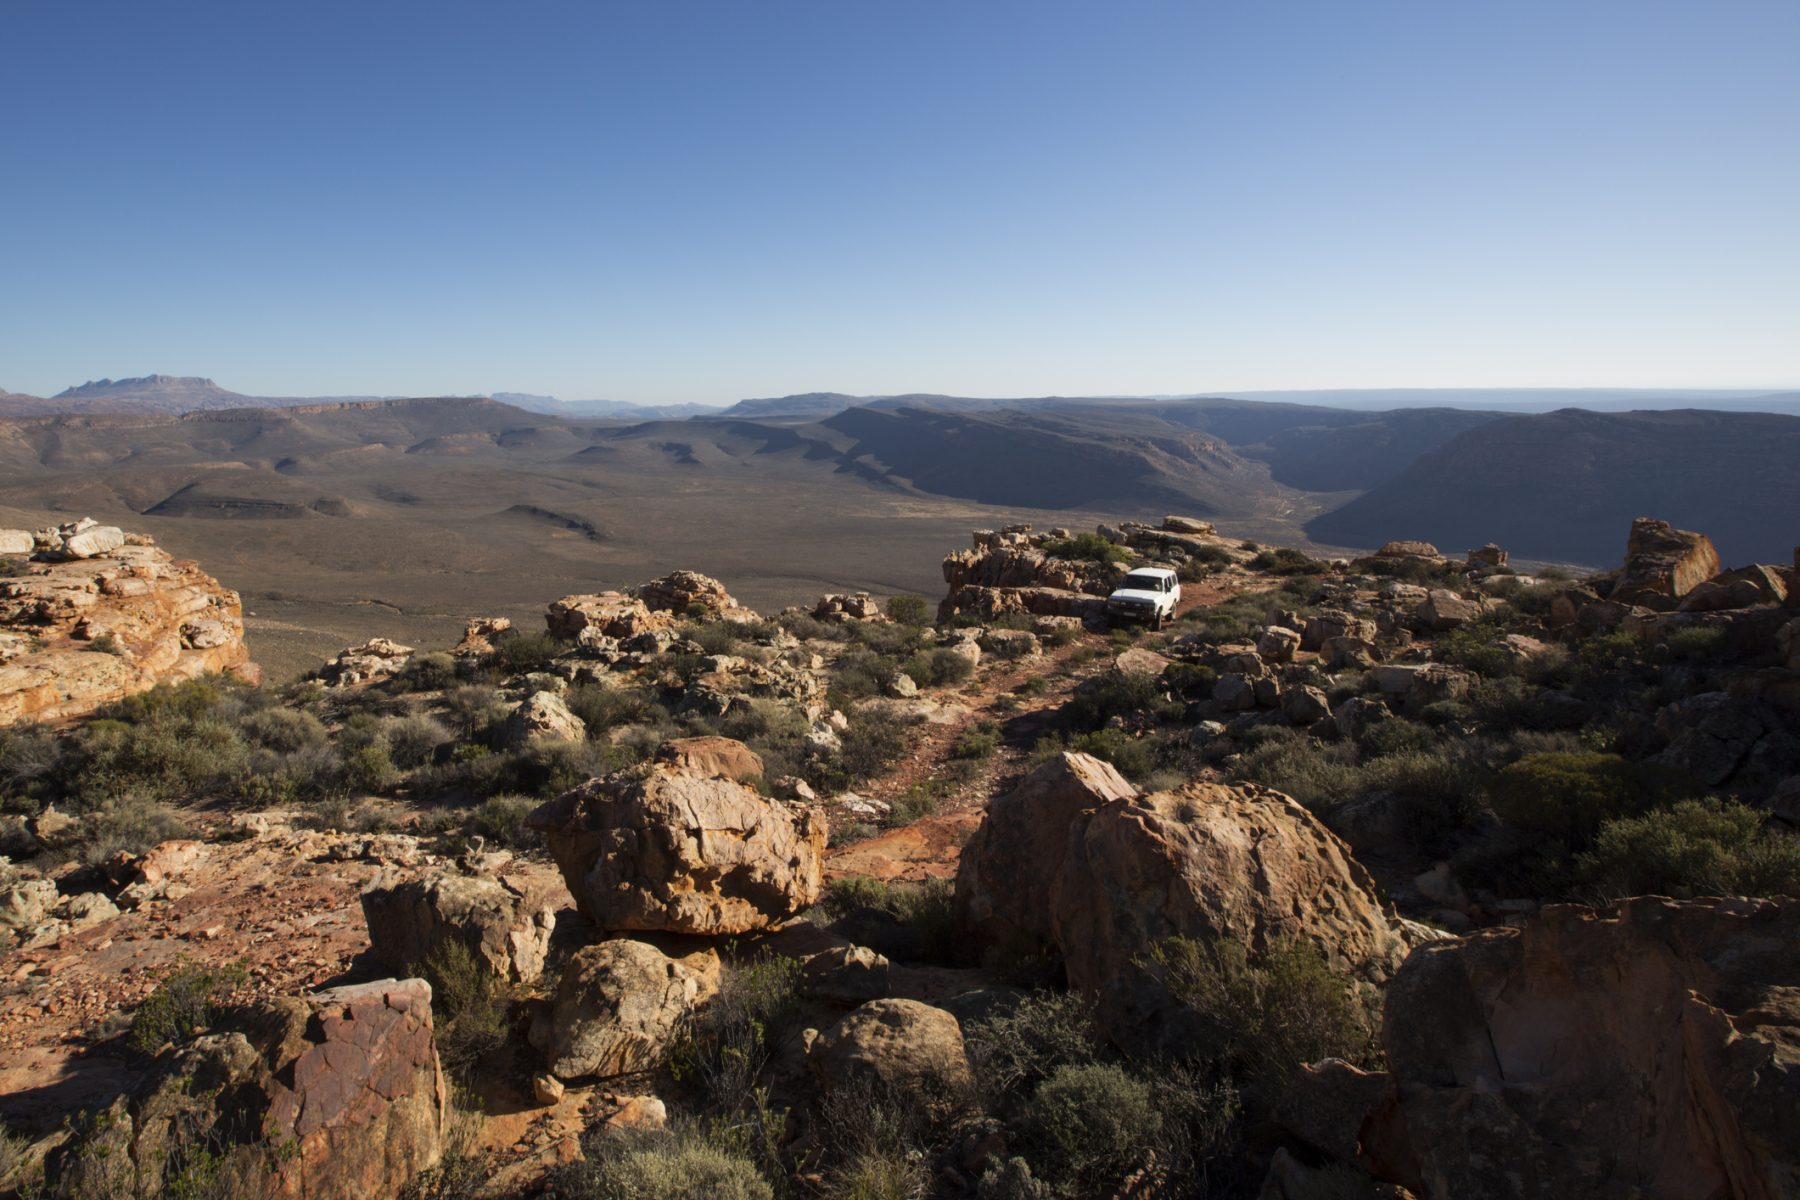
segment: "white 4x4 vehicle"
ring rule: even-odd
[[[1153,629],[1160,629],[1164,621],[1173,617],[1181,594],[1180,582],[1174,569],[1145,567],[1132,570],[1107,598],[1106,611],[1109,619],[1147,621]]]

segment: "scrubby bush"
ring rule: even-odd
[[[1222,939],[1209,944],[1176,937],[1160,944],[1153,953],[1154,962],[1163,972],[1171,995],[1198,1015],[1202,1032],[1196,1051],[1261,1105],[1273,1104],[1290,1085],[1298,1064],[1336,1057],[1364,1067],[1376,1064],[1376,1000],[1359,985],[1334,973],[1313,944],[1300,939],[1275,945],[1257,958],[1241,943]]]
[[[474,738],[504,721],[510,710],[498,690],[486,684],[469,684],[456,688],[445,696],[444,703],[447,714],[464,737]]]
[[[481,1062],[505,1043],[509,1032],[508,1013],[509,992],[507,986],[460,941],[447,939],[436,946],[425,961],[413,970],[431,984],[435,1042],[443,1067],[455,1078],[467,1084]]]
[[[1077,1197],[1112,1195],[1127,1174],[1144,1165],[1162,1137],[1162,1120],[1148,1083],[1119,1066],[1105,1062],[1058,1066],[1027,1100],[1019,1121],[1027,1157],[1041,1177],[1056,1184],[1061,1194]]]
[[[998,748],[1000,741],[1000,728],[994,721],[984,720],[975,723],[964,729],[950,749],[951,758],[980,761],[991,758]]]
[[[413,655],[401,670],[387,682],[388,689],[397,693],[409,693],[442,691],[455,686],[458,676],[456,659],[450,654],[442,651],[428,651]]]
[[[246,982],[249,976],[241,963],[212,967],[183,958],[178,960],[154,991],[134,1010],[127,1035],[128,1045],[142,1053],[153,1053],[166,1044],[184,1041],[196,1032],[212,1025],[220,1016],[232,991]]]
[[[1077,993],[1040,991],[1027,994],[1009,1007],[969,1025],[965,1040],[977,1087],[992,1111],[1014,1113],[1032,1091],[1059,1067],[1091,1065],[1103,1058],[1103,1044],[1096,1030],[1093,1005]]]
[[[1604,898],[1649,894],[1689,897],[1697,895],[1800,895],[1800,835],[1764,828],[1764,814],[1734,801],[1691,799],[1643,815],[1612,820],[1599,827],[1590,850],[1577,858],[1576,870],[1580,885]]]
[[[327,728],[317,716],[304,710],[289,708],[272,708],[248,714],[240,724],[240,728],[260,746],[281,753],[289,753],[324,744],[330,738]]]
[[[570,649],[570,645],[544,632],[519,631],[509,636],[502,636],[494,642],[493,664],[495,669],[509,675],[540,671],[549,665],[556,657]]]
[[[775,1050],[802,1015],[801,966],[796,960],[769,954],[745,964],[728,967],[719,992],[680,1037],[670,1056],[670,1073],[709,1108],[728,1115],[760,1110],[757,1080]]]
[[[1261,551],[1251,559],[1249,565],[1253,568],[1268,574],[1287,575],[1318,574],[1329,569],[1328,564],[1316,560],[1296,549],[1283,547]]]
[[[905,672],[922,686],[947,686],[963,682],[970,678],[974,671],[974,664],[967,658],[946,647],[939,647],[919,652],[907,660],[904,667]]]
[[[917,945],[919,958],[946,963],[955,959],[961,944],[961,926],[951,881],[934,879],[919,883],[884,881],[865,876],[847,876],[829,884],[814,911],[830,926],[862,920],[871,912],[891,921]]]
[[[1130,552],[1123,546],[1095,533],[1083,532],[1068,538],[1054,539],[1045,542],[1042,547],[1043,552],[1050,557],[1073,560],[1101,562],[1128,562],[1131,558]]]
[[[423,714],[413,714],[388,719],[379,727],[379,736],[395,766],[404,769],[416,768],[430,760],[438,748],[453,739],[453,732],[433,717]]]
[[[1093,729],[1103,725],[1114,716],[1143,713],[1158,719],[1175,719],[1181,715],[1183,706],[1169,698],[1160,680],[1153,676],[1115,671],[1106,673],[1082,684],[1063,708],[1063,717],[1075,730]]]
[[[539,834],[525,826],[525,818],[542,802],[534,797],[502,794],[490,797],[475,809],[468,820],[471,831],[497,846],[515,849],[523,849],[541,845]]]
[[[831,792],[849,790],[883,773],[905,752],[908,742],[906,731],[895,723],[856,713],[850,718],[849,727],[840,734],[840,746],[834,753],[809,762],[806,775],[811,784]]]
[[[909,626],[925,626],[928,622],[928,601],[922,596],[911,594],[894,595],[886,601],[885,608],[886,615],[893,620]]]
[[[583,684],[570,689],[562,698],[571,712],[582,720],[590,738],[599,738],[607,731],[623,725],[645,724],[660,725],[671,719],[666,708],[641,692]]]
[[[887,655],[865,650],[847,651],[833,663],[831,670],[831,695],[840,707],[856,700],[880,695],[888,682],[902,669],[899,660]]]
[[[1514,828],[1531,836],[1556,840],[1575,849],[1585,846],[1602,824],[1615,819],[1641,814],[1661,799],[1672,799],[1679,794],[1679,781],[1648,764],[1632,763],[1616,754],[1593,752],[1553,752],[1527,756],[1499,771],[1487,786],[1489,801],[1498,815]]]
[[[87,812],[83,818],[79,855],[87,863],[100,863],[118,853],[134,856],[142,854],[163,841],[193,836],[193,829],[182,815],[162,803],[126,794]]]
[[[618,1135],[609,1132],[588,1140],[585,1160],[556,1173],[556,1192],[576,1200],[774,1200],[775,1193],[753,1162],[727,1137],[715,1136],[706,1126],[685,1123],[669,1130]]]

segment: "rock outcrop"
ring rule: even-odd
[[[610,931],[656,931],[710,935],[739,934],[768,927],[805,909],[818,899],[826,831],[824,815],[769,800],[742,782],[692,773],[680,762],[665,762],[589,781],[532,812],[527,824],[542,831],[580,910],[600,929]]]
[[[559,695],[549,691],[538,691],[526,697],[507,719],[506,734],[508,744],[522,746],[540,742],[578,742],[586,740],[588,730],[581,718],[571,711]]]
[[[156,1180],[196,1151],[216,1155],[216,1177],[236,1194],[311,1200],[345,1200],[400,1195],[416,1174],[437,1164],[443,1151],[447,1094],[434,1047],[429,985],[419,979],[381,981],[262,1003],[176,1052],[132,1095],[118,1099],[97,1126],[83,1156],[70,1156],[60,1179],[70,1194],[114,1194],[83,1189],[85,1172],[118,1171],[121,1162],[139,1178]]]
[[[346,687],[386,680],[404,670],[416,652],[414,648],[396,643],[386,638],[376,637],[359,646],[346,648],[333,659],[319,667],[318,676],[329,687]]]
[[[379,879],[360,897],[375,959],[395,970],[417,969],[449,940],[464,945],[476,962],[500,978],[527,984],[535,981],[543,970],[558,909],[566,899],[561,880],[546,868],[524,868],[501,875],[502,862],[490,862],[475,870],[445,870],[396,879]]]
[[[552,603],[546,613],[547,630],[553,637],[585,645],[598,638],[627,639],[649,632],[668,628],[672,622],[666,613],[653,613],[640,599],[615,591],[566,596]]]
[[[1066,753],[1029,776],[1013,793],[996,799],[963,853],[957,881],[957,899],[971,926],[985,938],[1043,947],[1060,957],[1072,987],[1098,998],[1110,1031],[1123,1042],[1156,1042],[1172,1004],[1146,961],[1157,943],[1176,935],[1206,942],[1230,938],[1258,952],[1297,938],[1309,941],[1337,968],[1364,978],[1386,979],[1405,951],[1397,924],[1378,898],[1373,881],[1340,840],[1294,800],[1264,788],[1201,783],[1142,797],[1108,765],[1079,753]]]
[[[1608,598],[1613,603],[1642,605],[1666,610],[1700,584],[1720,573],[1720,558],[1710,539],[1703,534],[1674,529],[1669,523],[1641,516],[1633,521],[1622,571]]]
[[[1307,1140],[1342,1157],[1353,1144],[1362,1166],[1430,1197],[1483,1200],[1576,1195],[1597,1198],[1729,1196],[1767,1200],[1800,1194],[1800,954],[1800,901],[1719,899],[1690,902],[1641,897],[1606,910],[1554,905],[1517,928],[1499,928],[1425,946],[1409,957],[1389,987],[1383,1036],[1392,1082],[1365,1076],[1366,1105],[1342,1105],[1336,1132],[1313,1130]]]
[[[671,613],[675,615],[736,621],[754,621],[759,619],[759,614],[739,604],[727,591],[720,581],[694,571],[680,570],[642,585],[638,590],[638,597],[650,611]]]
[[[231,673],[254,682],[259,676],[243,641],[242,607],[238,593],[225,588],[192,562],[175,560],[141,535],[110,536],[118,530],[79,523],[33,537],[38,558],[27,563],[21,576],[0,579],[0,726],[23,721],[60,721],[80,716],[166,681],[177,681],[215,673]]]
[[[615,938],[582,948],[571,957],[561,976],[547,1020],[534,1025],[533,1036],[547,1055],[550,1073],[559,1078],[607,1077],[649,1069],[659,1064],[685,1018],[717,989],[718,970],[717,953],[710,949],[692,951],[685,959],[671,957],[655,946],[639,940]],[[686,960],[711,957],[709,965]]]
[[[957,1103],[973,1092],[973,1079],[959,1022],[950,1012],[911,999],[881,998],[864,1003],[816,1038],[809,1051],[809,1065],[826,1088],[858,1083],[875,1085],[932,1107]]]

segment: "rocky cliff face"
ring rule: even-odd
[[[6,558],[16,573],[0,579],[0,726],[28,720],[55,721],[80,716],[161,682],[226,671],[254,681],[258,673],[244,644],[241,599],[190,561],[176,561],[145,537],[86,522],[30,534],[0,530],[0,546],[24,548],[24,537],[30,537],[30,558]]]

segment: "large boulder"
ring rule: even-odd
[[[1008,792],[991,800],[985,817],[962,850],[956,886],[957,901],[971,929],[993,944],[1012,944],[1045,939],[1053,881],[1070,868],[1066,860],[1071,851],[1070,831],[1090,812],[1107,803],[1136,797],[1136,789],[1110,764],[1085,754],[1065,753],[1049,761]]]
[[[1800,1194],[1800,930],[1800,901],[1723,899],[1687,902],[1641,897],[1606,910],[1554,905],[1517,928],[1497,928],[1420,947],[1397,973],[1388,992],[1382,1041],[1399,1096],[1387,1134],[1400,1133],[1417,1163],[1418,1180],[1403,1178],[1407,1165],[1389,1162],[1386,1177],[1422,1185],[1424,1195],[1462,1200],[1523,1200],[1528,1197],[1581,1196],[1601,1200],[1653,1197],[1785,1197]]]
[[[692,951],[692,957],[712,956],[711,966],[668,956],[657,947],[638,940],[615,938],[582,948],[571,957],[558,984],[547,1022],[534,1027],[534,1038],[543,1042],[550,1072],[561,1079],[612,1076],[650,1069],[659,1064],[686,1017],[717,988],[718,966],[716,953],[710,949]]]
[[[560,879],[546,868],[528,868],[503,875],[489,871],[450,870],[397,879],[380,878],[360,896],[375,958],[397,972],[426,963],[446,941],[463,944],[478,964],[500,978],[521,983],[533,983],[543,971],[558,910],[566,899]]]
[[[674,762],[591,780],[532,812],[527,824],[543,833],[581,912],[603,930],[732,935],[767,928],[809,907],[819,897],[827,826],[823,815],[812,809],[791,809],[734,780],[693,774]]]
[[[676,615],[740,621],[753,621],[759,619],[758,614],[738,603],[718,580],[694,571],[679,570],[641,586],[638,590],[638,597],[650,611],[671,613]]]
[[[507,743],[518,748],[541,742],[579,742],[587,740],[588,729],[582,719],[571,711],[560,695],[549,691],[536,691],[521,702],[508,718],[506,732]]]
[[[0,554],[11,556],[29,556],[35,551],[35,539],[30,531],[0,528]]]
[[[551,635],[562,640],[587,644],[598,638],[627,639],[668,627],[671,622],[666,614],[652,612],[640,599],[615,591],[565,596],[551,604],[546,613],[546,628]]]
[[[725,779],[748,784],[764,778],[764,763],[760,756],[741,742],[720,736],[697,736],[670,740],[662,744],[656,752],[656,759],[683,773],[701,777]]]
[[[1039,769],[1014,793],[996,800],[964,852],[956,892],[971,929],[985,939],[1050,950],[1062,960],[1070,986],[1097,998],[1114,1037],[1132,1043],[1161,1041],[1173,1004],[1146,961],[1157,944],[1171,937],[1242,942],[1255,954],[1296,938],[1312,942],[1335,967],[1367,979],[1385,979],[1405,951],[1398,926],[1377,895],[1373,881],[1340,840],[1296,802],[1280,793],[1248,785],[1192,784],[1176,791],[1140,796],[1105,763],[1070,752]]]
[[[827,1088],[862,1083],[907,1096],[931,1106],[958,1103],[973,1093],[973,1079],[959,1022],[951,1013],[916,1000],[883,997],[860,1005],[812,1042],[808,1063]]]
[[[1720,571],[1720,556],[1706,535],[1673,528],[1669,523],[1641,516],[1633,521],[1624,566],[1608,598],[1613,602],[1665,609]]]
[[[344,687],[380,681],[393,677],[406,667],[416,652],[413,647],[403,645],[386,638],[376,637],[359,646],[344,649],[333,659],[321,666],[318,671],[318,677],[331,687]]]
[[[351,985],[307,996],[264,1001],[163,1058],[134,1093],[119,1098],[94,1126],[90,1139],[49,1164],[68,1194],[113,1195],[103,1181],[134,1175],[141,1185],[131,1195],[174,1195],[160,1185],[165,1170],[188,1155],[207,1154],[221,1193],[299,1200],[352,1200],[400,1195],[417,1174],[437,1164],[443,1151],[448,1099],[433,1040],[430,987],[421,979]]]
[[[41,552],[22,576],[0,579],[0,727],[20,721],[63,722],[167,681],[174,682],[217,673],[232,673],[252,683],[260,676],[244,645],[241,600],[191,562],[174,560],[143,535],[127,534],[88,522],[41,532],[32,542]],[[109,548],[87,552],[104,540]],[[67,553],[70,544],[82,553]]]

